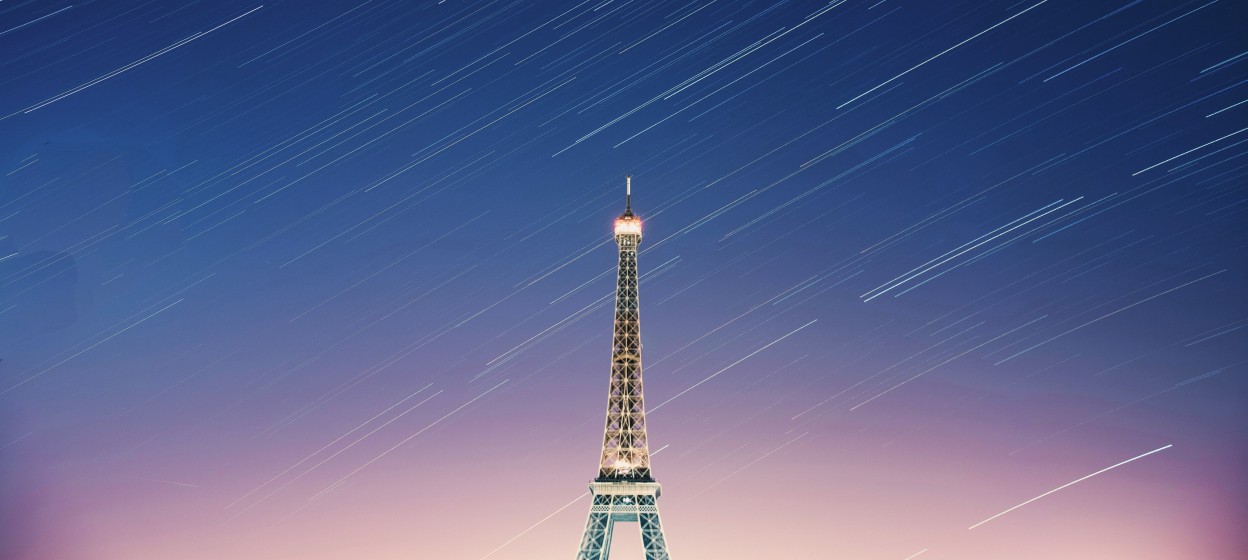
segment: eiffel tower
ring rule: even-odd
[[[593,500],[577,560],[608,560],[614,524],[619,521],[639,523],[646,560],[670,560],[657,506],[662,487],[652,476],[645,421],[642,375],[638,293],[637,250],[641,239],[641,220],[631,211],[631,176],[626,181],[626,211],[615,221],[614,234],[619,250],[611,372],[604,439],[598,475],[589,486]]]

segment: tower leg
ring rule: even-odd
[[[641,497],[638,518],[643,546],[647,560],[670,560],[670,557],[661,524],[657,506],[653,497]]]
[[[578,560],[607,560],[609,553],[614,521],[611,514],[609,505],[610,497],[594,496],[594,504],[588,517],[587,523],[582,542],[576,558]]]

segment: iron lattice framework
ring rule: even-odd
[[[640,221],[628,211],[618,220],[625,223],[617,228],[616,238],[619,248],[619,253],[611,373],[603,447],[597,481],[617,481],[621,480],[652,481],[644,412],[638,296],[637,251],[641,237],[639,228],[626,228],[628,221]]]
[[[636,522],[640,524],[642,541],[647,560],[670,560],[657,508],[661,487],[652,477],[645,420],[641,357],[638,288],[637,252],[641,239],[641,220],[631,212],[631,177],[626,182],[626,211],[616,220],[614,231],[619,253],[612,350],[612,363],[603,446],[598,475],[590,487],[594,499],[576,560],[607,560],[615,521]]]

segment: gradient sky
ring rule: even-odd
[[[0,2],[0,558],[17,560],[276,559],[572,559],[589,508],[584,485],[596,474],[607,385],[615,248],[609,236],[629,172],[645,232],[640,261],[645,374],[654,474],[665,485],[660,505],[674,559],[1224,559],[1248,557],[1248,379],[1248,157],[1248,15],[1239,1],[772,2],[612,0],[166,2],[35,0]],[[641,558],[636,526],[620,526],[613,560]]]

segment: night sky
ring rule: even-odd
[[[626,173],[646,232],[640,252],[642,329],[650,443],[665,528],[674,559],[1224,559],[1248,557],[1248,124],[1248,9],[1239,1],[617,1],[133,1],[6,0],[0,7],[0,557],[13,560],[323,559],[572,559],[580,539],[603,438],[616,252],[610,227],[623,208]],[[617,527],[613,560],[642,558],[635,524]]]

